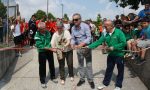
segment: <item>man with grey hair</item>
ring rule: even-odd
[[[115,64],[117,64],[118,73],[115,86],[117,87],[113,90],[120,90],[122,87],[123,78],[124,74],[124,60],[123,55],[124,57],[124,52],[121,51],[124,50],[124,49],[126,45],[126,40],[125,36],[121,30],[114,27],[113,22],[110,20],[108,20],[104,22],[104,26],[106,30],[106,31],[105,35],[104,32],[101,37],[100,36],[99,40],[95,41],[95,42],[88,46],[86,47],[92,49],[93,49],[97,47],[103,43],[104,41],[107,45],[107,46],[106,50],[108,51],[107,63],[107,67],[105,75],[103,82],[103,85],[98,87],[99,90],[101,90],[108,86],[110,83],[114,67],[115,67]]]
[[[72,47],[73,49],[77,49],[78,65],[79,63],[78,67],[79,67],[78,71],[79,69],[79,73],[81,77],[80,76],[80,80],[77,84],[77,86],[80,86],[85,83],[85,75],[87,75],[87,78],[90,85],[93,90],[95,87],[95,85],[93,81],[93,75],[92,62],[92,58],[91,49],[85,48],[80,48],[90,44],[91,42],[91,31],[88,25],[82,22],[81,19],[81,15],[77,13],[76,12],[73,16],[73,20],[74,26],[72,28],[72,37],[71,41]],[[84,59],[85,57],[86,65],[86,69],[85,71],[84,64]]]
[[[41,85],[44,89],[45,88],[47,87],[46,84],[46,79],[45,81],[46,77],[46,59],[48,60],[49,66],[51,77],[51,78],[55,79],[55,71],[54,62],[52,58],[51,60],[52,55],[51,57],[52,54],[51,53],[50,55],[51,51],[56,51],[53,49],[51,49],[50,40],[51,36],[49,32],[49,31],[46,30],[46,26],[44,22],[39,22],[38,27],[38,31],[37,31],[35,36],[34,38],[36,42],[36,44],[35,44],[38,49],[38,53],[39,65],[39,73]]]

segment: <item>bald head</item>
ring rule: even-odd
[[[111,32],[113,30],[114,26],[113,21],[109,20],[107,20],[104,22],[104,26],[107,32]]]
[[[103,23],[111,26],[113,26],[113,21],[109,20],[107,20]]]
[[[42,28],[42,29],[46,27],[45,23],[43,22],[39,22],[38,27],[38,28]]]

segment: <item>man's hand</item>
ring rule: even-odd
[[[74,49],[75,49],[75,45],[71,45],[71,48]]]
[[[57,49],[55,48],[50,48],[49,50],[54,52],[55,54],[57,51]]]
[[[45,48],[43,49],[51,51],[56,52],[58,50],[55,48]]]
[[[88,50],[89,46],[85,46],[85,47],[82,48],[87,48]]]
[[[105,49],[108,51],[113,51],[115,49],[113,47],[109,47]]]

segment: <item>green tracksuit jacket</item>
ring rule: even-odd
[[[112,51],[108,52],[109,55],[114,56],[120,56],[120,57],[124,56],[124,52],[121,51],[124,50],[124,49],[126,45],[126,39],[124,34],[121,30],[116,28],[112,34],[111,36],[108,34],[104,35],[104,34],[99,38],[100,39],[95,42],[89,45],[89,48],[93,49],[97,47],[103,43],[104,42],[109,46],[107,47],[112,47],[115,49]]]
[[[51,48],[50,41],[51,36],[48,30],[47,32],[46,30],[45,34],[42,34],[38,31],[37,30],[35,37],[34,38],[36,42],[35,46],[38,48],[38,52],[43,52],[47,51],[43,49],[45,48]]]

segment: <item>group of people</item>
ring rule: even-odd
[[[116,86],[115,90],[119,90],[120,89],[117,89],[122,87],[123,76],[124,72],[124,61],[123,59],[124,53],[119,50],[123,50],[126,44],[126,40],[125,36],[121,30],[114,27],[113,22],[114,21],[108,20],[104,21],[104,26],[106,30],[107,34],[107,35],[102,34],[102,37],[98,40],[97,41],[92,43],[92,37],[91,30],[88,24],[82,22],[82,18],[80,14],[79,13],[75,13],[72,18],[73,18],[73,21],[74,25],[71,29],[71,33],[70,31],[64,28],[64,24],[62,20],[57,20],[56,23],[56,27],[57,31],[51,36],[50,32],[46,29],[46,23],[44,22],[39,22],[38,25],[38,29],[35,35],[34,39],[36,43],[35,44],[38,50],[39,54],[39,69],[40,81],[43,88],[46,87],[46,61],[47,59],[49,63],[50,75],[52,80],[55,80],[55,69],[54,62],[50,53],[54,52],[56,53],[59,65],[60,76],[61,84],[64,85],[65,83],[65,59],[67,62],[70,79],[72,81],[74,80],[73,59],[73,50],[76,50],[78,59],[78,71],[80,75],[80,79],[78,83],[77,84],[78,87],[84,84],[85,82],[85,77],[87,77],[87,79],[91,88],[94,89],[95,87],[93,76],[92,59],[92,50],[100,45],[104,42],[108,43],[109,47],[106,49],[110,52],[108,56],[107,67],[105,77],[103,83],[106,87],[107,86],[109,85],[113,70],[113,69],[116,63],[117,64],[119,73],[118,74],[116,81]],[[84,62],[86,62],[86,70],[84,67]],[[104,86],[100,87],[97,88],[100,89],[105,88]]]
[[[126,47],[126,51],[127,49],[128,51],[125,55],[126,58],[131,57],[131,59],[136,60],[136,62],[134,62],[138,65],[141,65],[146,62],[145,58],[146,50],[149,48],[150,44],[150,22],[149,24],[150,20],[150,6],[149,4],[145,4],[145,9],[141,10],[137,16],[131,15],[126,16],[122,15],[120,20],[118,14],[116,17],[116,21],[115,19],[114,23],[117,28],[123,29],[122,30],[125,35],[127,43]]]
[[[115,89],[113,90],[119,90],[122,88],[122,84],[124,75],[124,56],[128,57],[131,56],[135,59],[135,57],[141,58],[136,64],[143,64],[145,55],[145,48],[149,47],[150,43],[150,17],[149,19],[150,11],[150,5],[146,3],[145,7],[135,19],[131,20],[131,18],[126,17],[122,15],[120,21],[119,16],[116,16],[116,20],[114,21],[109,20],[105,19],[98,28],[100,29],[99,32],[100,36],[99,39],[93,40],[93,33],[96,27],[91,21],[83,22],[80,14],[78,13],[73,14],[72,18],[72,22],[69,23],[68,21],[64,20],[58,18],[56,21],[50,20],[44,21],[44,19],[38,20],[36,22],[36,16],[33,14],[28,24],[24,24],[25,26],[23,31],[24,31],[23,35],[29,35],[30,46],[34,46],[38,49],[39,71],[40,81],[43,88],[47,87],[46,86],[46,60],[48,60],[51,80],[56,80],[53,52],[56,53],[58,62],[59,64],[59,68],[61,84],[64,85],[66,77],[65,76],[65,60],[66,60],[68,67],[69,76],[71,81],[74,81],[73,58],[73,50],[76,50],[77,54],[78,62],[78,71],[80,75],[80,79],[77,85],[79,87],[85,83],[85,78],[86,76],[91,88],[94,89],[95,87],[93,76],[92,59],[92,50],[102,44],[105,48],[108,54],[107,59],[107,66],[105,76],[101,86],[98,87],[99,90],[106,88],[110,84],[111,78],[115,65],[117,65],[118,73],[116,80]],[[22,40],[21,25],[21,18],[19,16],[12,27],[14,38],[15,44],[21,47]],[[84,61],[86,64],[86,68],[84,68]],[[24,34],[27,29],[28,33]],[[128,52],[123,51],[127,49]],[[141,52],[135,52],[139,50]],[[138,24],[134,24],[138,22]]]

